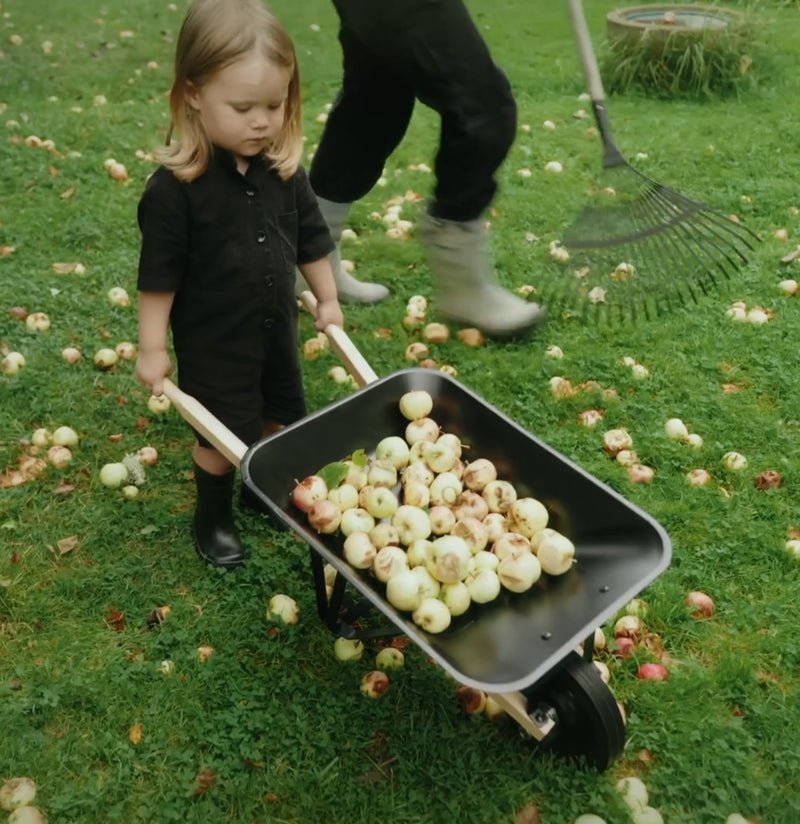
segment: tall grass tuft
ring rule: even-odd
[[[623,34],[610,30],[602,65],[605,86],[609,93],[641,92],[655,97],[705,100],[739,94],[764,82],[769,73],[769,62],[765,56],[759,26],[751,15],[738,15],[730,18],[728,25],[721,29],[703,28],[694,32],[682,28],[671,32],[663,26],[655,26],[640,32],[631,30]]]

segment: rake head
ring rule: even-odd
[[[610,168],[609,186],[597,191],[595,198],[578,216],[563,240],[563,249],[550,249],[556,259],[569,257],[563,264],[551,302],[578,311],[584,316],[610,320],[649,319],[679,307],[697,302],[721,282],[729,279],[745,264],[759,239],[752,231],[737,221],[648,178],[626,163]]]

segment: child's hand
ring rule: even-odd
[[[139,353],[136,363],[136,376],[138,381],[151,390],[154,395],[163,395],[163,379],[172,374],[173,368],[167,351],[163,349],[144,352]]]
[[[315,325],[318,330],[323,331],[330,323],[343,329],[343,314],[338,300],[319,301],[317,305],[317,316]]]

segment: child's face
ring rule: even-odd
[[[283,126],[288,89],[291,77],[290,72],[271,63],[256,50],[220,71],[201,87],[188,86],[186,94],[189,105],[196,111],[210,140],[242,159],[256,155],[277,138]]]

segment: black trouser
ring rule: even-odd
[[[341,22],[339,38],[343,49],[343,85],[329,116],[310,170],[310,183],[318,196],[339,203],[353,202],[367,193],[380,177],[386,160],[405,135],[417,98],[441,116],[440,142],[435,162],[436,185],[430,211],[435,216],[458,222],[477,218],[491,202],[497,187],[494,173],[504,159],[515,137],[517,108],[506,76],[493,62],[487,46],[460,0],[334,0]]]

